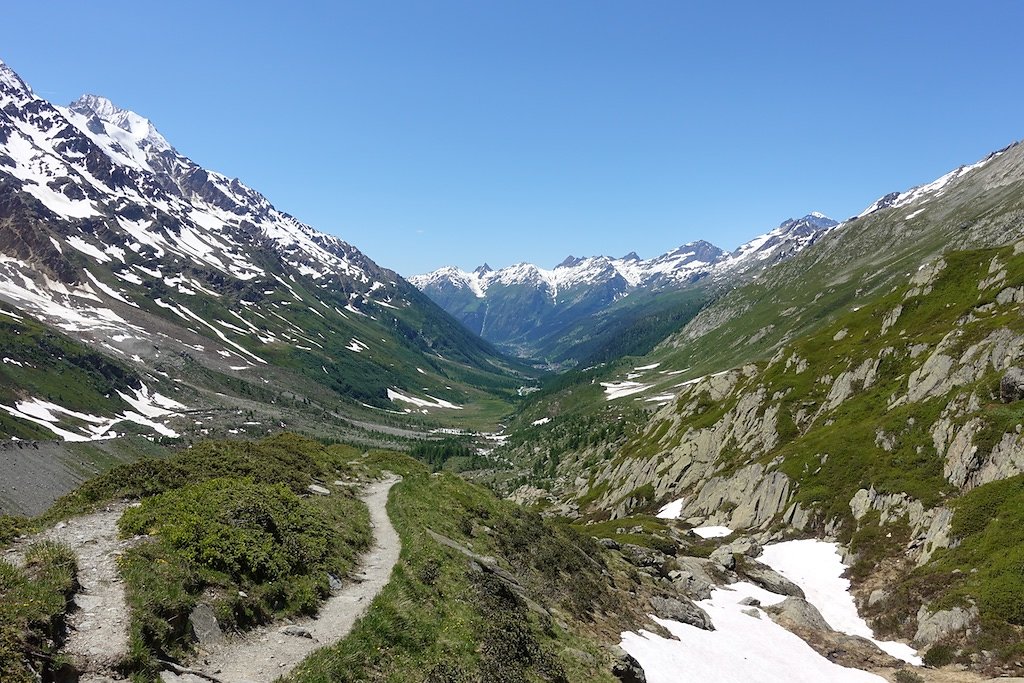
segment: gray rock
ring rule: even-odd
[[[312,632],[306,628],[296,625],[289,625],[279,629],[280,634],[311,639],[313,638]]]
[[[805,594],[799,586],[767,566],[753,560],[747,559],[738,572],[753,583],[773,593],[800,598],[804,598]]]
[[[213,608],[209,604],[202,603],[195,605],[188,618],[195,638],[200,645],[207,645],[223,643],[225,639],[224,635],[215,616]]]
[[[829,632],[833,630],[820,613],[818,609],[802,598],[796,597],[789,597],[779,604],[764,608],[768,613],[776,617],[778,621],[784,625],[789,625],[804,630],[823,632]]]
[[[725,569],[730,570],[734,569],[736,565],[736,560],[729,546],[721,546],[714,551],[713,551],[709,557],[710,560]]]
[[[912,642],[920,646],[927,646],[938,642],[952,635],[964,632],[977,620],[979,613],[978,608],[973,606],[968,609],[958,607],[934,612],[930,612],[926,606],[922,606],[917,613],[918,627]]]
[[[660,566],[668,559],[665,555],[655,550],[629,543],[621,545],[621,550],[624,558],[633,565],[639,567],[655,567]]]
[[[645,672],[637,660],[623,650],[613,665],[612,670],[612,674],[622,683],[647,683]]]
[[[307,490],[314,495],[327,496],[331,494],[330,490],[322,486],[315,484],[311,484],[307,486]]]
[[[672,598],[655,597],[650,600],[654,612],[658,617],[675,621],[693,626],[708,631],[714,630],[714,626],[710,617],[706,612],[691,601]]]
[[[332,574],[328,572],[327,576],[329,587],[332,592],[340,591],[343,587],[343,583],[339,578]]]
[[[759,619],[761,618],[761,612],[756,608],[751,607],[746,609],[741,610],[742,613],[749,616]]]
[[[742,599],[737,603],[741,605],[748,606],[759,607],[761,604],[759,600],[752,597],[746,597]]]
[[[727,544],[734,554],[739,554],[754,558],[762,555],[762,548],[760,543],[756,540],[748,536],[744,536]]]
[[[611,550],[617,550],[621,547],[619,543],[613,539],[609,538],[601,538],[597,541],[605,548]]]
[[[685,556],[678,556],[675,560],[680,569],[670,572],[669,577],[676,588],[691,598],[698,600],[709,599],[715,582],[705,567],[711,563],[707,560]]]
[[[1000,400],[1005,403],[1008,403],[1020,400],[1024,397],[1024,369],[1017,367],[1010,367],[1004,374],[1000,381]]]
[[[872,607],[886,600],[889,594],[882,588],[872,591],[868,598],[868,606]]]

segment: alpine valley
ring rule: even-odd
[[[487,263],[468,273],[449,266],[409,280],[475,333],[509,353],[559,369],[581,363],[587,365],[622,355],[642,355],[671,331],[682,326],[708,302],[774,264],[801,251],[838,224],[817,211],[797,220],[791,219],[729,253],[706,241],[690,242],[651,260],[642,260],[633,252],[619,259],[604,257],[577,258],[570,256],[550,271],[525,263],[493,271]]]
[[[570,257],[550,271],[530,264],[466,272],[450,267],[405,280],[345,242],[284,213],[242,182],[202,168],[174,148],[148,119],[90,94],[65,107],[48,103],[0,62],[0,657],[0,681],[209,681],[660,682],[676,680],[974,682],[1024,675],[1024,145],[1014,144],[926,184],[869,201],[861,214],[838,223],[816,212],[788,221],[730,252],[694,241],[655,258]]]

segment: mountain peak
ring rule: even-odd
[[[625,255],[620,259],[623,261],[639,261],[641,260],[639,256],[635,251],[631,251],[631,252]]]
[[[10,89],[29,95],[33,95],[33,91],[20,77],[16,72],[0,59],[0,85],[5,86]]]
[[[474,273],[481,276],[494,271],[486,262],[476,268],[473,272]]]
[[[571,267],[580,263],[584,260],[576,257],[570,254],[560,263],[555,268]]]
[[[167,141],[157,130],[150,120],[132,111],[118,107],[109,98],[91,94],[84,94],[69,106],[69,110],[87,117],[94,116],[102,121],[115,127],[128,134],[137,144],[152,147],[156,152],[173,149]]]

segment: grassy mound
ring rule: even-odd
[[[430,474],[424,466],[400,456],[377,454],[377,465],[404,474],[404,481],[393,488],[388,511],[402,539],[402,554],[389,583],[346,640],[317,652],[293,672],[289,680],[302,683],[357,681],[612,681],[606,656],[597,644],[599,631],[617,636],[618,625],[607,626],[619,606],[600,550],[593,540],[579,534],[569,526],[547,520],[520,507],[498,500],[489,491],[448,474]],[[434,532],[462,548],[453,548],[426,531]]]
[[[25,567],[18,569],[6,561],[0,559],[0,679],[6,683],[35,683],[43,677],[49,678],[63,663],[55,653],[63,637],[65,615],[70,597],[76,585],[77,566],[75,556],[68,547],[50,542],[42,542],[28,547],[25,553]]]

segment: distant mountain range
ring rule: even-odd
[[[752,240],[730,253],[704,240],[688,243],[647,261],[632,253],[617,259],[605,256],[578,258],[570,256],[550,271],[526,262],[493,271],[486,263],[469,273],[451,266],[408,279],[476,334],[513,354],[560,364],[585,363],[592,354],[601,352],[602,339],[594,337],[597,330],[611,338],[626,332],[634,324],[655,314],[681,326],[680,311],[695,313],[707,298],[804,249],[839,224],[817,212],[786,221],[775,229]]]

